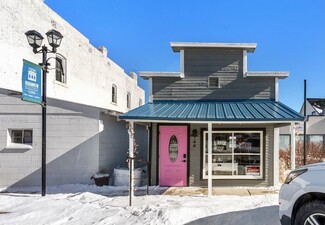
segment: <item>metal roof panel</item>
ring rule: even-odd
[[[238,121],[242,122],[249,121],[303,121],[304,117],[297,112],[282,103],[267,99],[265,100],[230,100],[224,101],[220,100],[196,101],[155,101],[139,107],[128,112],[120,116],[120,119],[146,121],[150,120],[161,121],[216,121],[221,122]]]

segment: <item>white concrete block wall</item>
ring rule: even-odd
[[[90,44],[88,39],[53,11],[40,0],[13,0],[11,1],[3,1],[0,6],[0,48],[0,58],[1,62],[0,67],[0,88],[12,90],[21,91],[21,77],[23,58],[37,64],[42,61],[41,54],[34,54],[26,39],[25,32],[29,30],[36,30],[42,34],[45,38],[42,43],[48,45],[45,33],[51,29],[55,29],[61,32],[64,37],[61,45],[58,49],[58,52],[67,58],[67,83],[62,85],[60,82],[56,82],[54,70],[49,71],[47,83],[47,91],[48,97],[92,106],[105,109],[121,112],[127,112],[126,98],[127,92],[131,92],[131,108],[138,107],[140,98],[145,103],[144,90],[137,86],[137,81],[125,73],[123,69],[96,48]],[[118,87],[117,104],[111,104],[112,83]],[[55,66],[55,59],[48,61]],[[55,55],[49,54],[48,57]]]
[[[40,185],[41,149],[41,109],[39,105],[29,103],[21,101],[19,97],[8,96],[8,90],[21,92],[21,78],[23,59],[36,63],[41,62],[41,54],[34,54],[26,39],[25,32],[29,30],[36,30],[44,36],[43,44],[48,45],[45,33],[52,28],[61,32],[64,37],[58,52],[67,58],[67,83],[63,84],[55,80],[54,70],[50,70],[47,76],[48,111],[47,118],[47,164],[48,184],[79,183],[94,183],[90,179],[91,175],[100,170],[102,166],[109,166],[107,160],[114,162],[121,160],[120,156],[125,149],[124,142],[127,146],[127,133],[124,122],[117,122],[115,117],[103,119],[108,125],[103,132],[105,140],[100,142],[99,116],[102,111],[122,113],[128,111],[127,104],[127,92],[131,92],[131,109],[139,106],[139,99],[145,102],[144,90],[137,85],[137,80],[126,74],[123,69],[96,48],[90,44],[88,39],[53,11],[40,0],[14,0],[1,2],[0,11],[0,114],[0,186],[9,186]],[[33,130],[33,149],[21,152],[7,149],[7,130],[13,128]],[[111,102],[111,88],[114,83],[117,87],[117,105]],[[55,61],[51,58],[50,64],[55,66]],[[54,53],[47,56],[52,57]]]
[[[99,109],[91,107],[74,104],[53,100],[49,100],[49,105],[56,105],[56,107],[48,106],[47,127],[47,184],[50,185],[72,183],[92,183],[90,177],[99,170],[99,128],[98,121]],[[0,131],[0,187],[13,186],[40,185],[41,179],[41,109],[39,105],[23,102],[18,98],[0,94],[0,103],[7,102],[7,105],[1,104]],[[6,148],[8,139],[7,133],[8,129],[33,129],[33,144],[31,150],[9,149]],[[18,110],[14,107],[19,106]],[[73,111],[76,109],[80,111]]]

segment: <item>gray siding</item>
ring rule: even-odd
[[[264,137],[264,147],[263,158],[264,162],[263,171],[263,178],[258,180],[248,179],[213,179],[213,186],[262,186],[273,186],[274,156],[274,125],[260,125],[213,125],[213,129],[265,129]],[[189,147],[189,175],[188,173],[189,181],[189,186],[207,186],[207,179],[202,179],[202,161],[201,132],[201,128],[207,129],[207,125],[203,124],[190,124],[190,130],[197,129],[198,131],[198,137],[196,137],[196,144],[194,148],[193,144],[194,138],[190,136]],[[159,151],[157,147],[157,127],[156,123],[153,127],[153,133],[154,131],[152,146],[152,178],[153,184],[159,184],[156,174],[158,168],[156,164]]]
[[[153,94],[154,100],[181,100],[220,99],[275,99],[275,83],[274,78],[243,78],[243,56],[242,51],[226,51],[216,50],[212,51],[202,50],[185,50],[185,78],[153,78]],[[208,76],[215,76],[219,78],[220,88],[208,88]]]

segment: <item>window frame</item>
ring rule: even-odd
[[[220,78],[216,76],[208,76],[208,88],[220,88]],[[214,82],[210,81],[210,79],[217,79],[217,86],[212,86],[212,83]]]
[[[216,131],[212,131],[212,134],[232,134],[233,138],[235,133],[258,133],[260,137],[260,151],[258,154],[256,153],[235,153],[234,150],[234,144],[232,144],[232,149],[231,153],[213,153],[211,154],[219,155],[223,154],[227,155],[231,155],[232,159],[232,173],[234,170],[234,160],[235,156],[243,155],[259,155],[260,163],[260,175],[257,176],[253,175],[212,175],[212,179],[229,179],[236,180],[240,179],[251,180],[256,180],[263,179],[264,177],[264,163],[265,165],[264,158],[264,132],[260,130],[248,130],[250,129],[241,130],[237,129],[239,130],[228,130]],[[209,163],[204,161],[208,155],[206,147],[207,145],[207,141],[208,131],[203,131],[203,150],[201,154],[202,158],[201,163],[202,163],[201,172],[202,179],[208,179],[208,175],[206,175],[206,171],[205,168],[208,164]]]
[[[127,92],[127,109],[130,109],[131,107],[131,93],[129,92]]]
[[[33,143],[33,129],[19,129],[15,128],[13,129],[8,129],[7,132],[7,144],[6,149],[15,149],[28,150],[32,149]],[[16,131],[21,131],[21,142],[14,142],[15,137],[14,137],[13,133]],[[23,140],[25,140],[25,132],[28,132],[26,131],[31,132],[30,137],[31,142],[27,142]]]
[[[57,53],[56,55],[55,70],[55,81],[65,84],[67,84],[67,61],[66,57],[65,57],[61,54]],[[59,68],[58,69],[58,64],[61,67]],[[57,73],[61,72],[60,73],[60,74]],[[57,78],[60,77],[60,79]]]
[[[111,97],[111,103],[116,104],[117,104],[117,86],[114,84],[112,84]]]

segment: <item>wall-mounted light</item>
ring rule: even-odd
[[[198,136],[197,131],[197,129],[193,129],[191,134],[191,138],[192,136],[194,138],[193,143],[193,147],[197,146],[196,145],[196,137]]]

